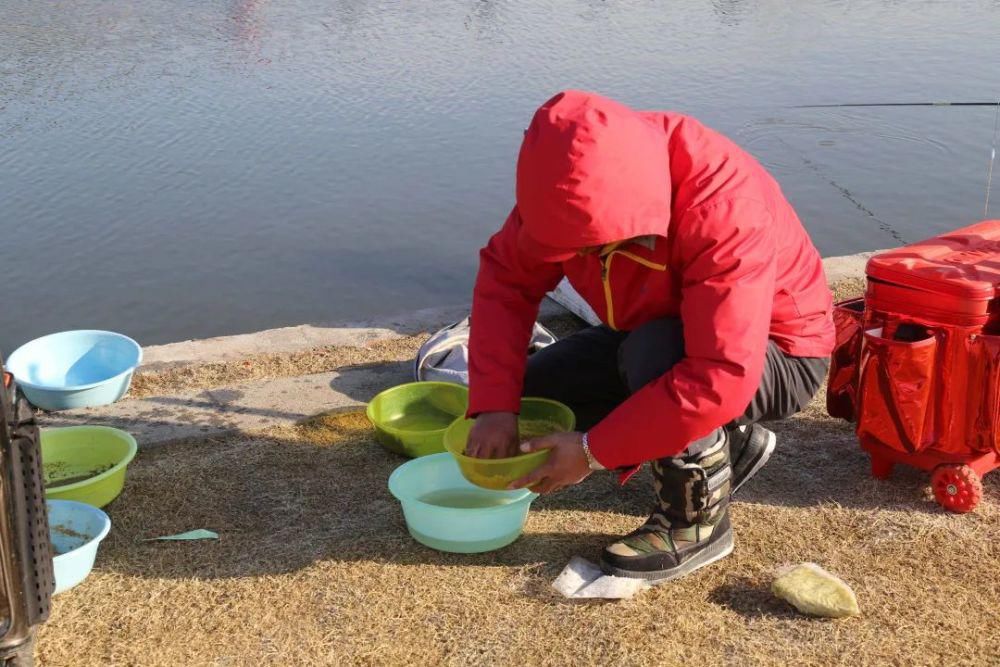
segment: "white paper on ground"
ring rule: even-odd
[[[575,315],[591,325],[596,325],[600,324],[600,319],[594,311],[589,305],[569,283],[564,277],[554,290],[548,294],[551,299],[565,308]]]
[[[578,556],[574,556],[553,583],[553,587],[567,598],[584,599],[627,599],[633,597],[635,593],[650,587],[644,580],[605,575],[598,567],[589,561]]]

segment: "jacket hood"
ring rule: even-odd
[[[522,247],[550,249],[552,255],[653,234],[665,235],[670,219],[671,191],[668,140],[664,131],[627,106],[593,93],[570,90],[556,95],[537,110],[521,146],[517,165],[516,184],[517,204],[522,223],[521,233],[527,236]]]

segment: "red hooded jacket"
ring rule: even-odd
[[[593,457],[610,469],[679,454],[688,444],[743,413],[760,383],[769,338],[788,356],[828,357],[833,347],[832,302],[819,255],[778,185],[756,160],[727,139],[686,115],[637,111],[592,93],[566,90],[538,109],[523,141],[517,165],[516,205],[503,226],[483,250],[474,293],[470,347],[470,415],[495,411],[518,412],[530,334],[542,299],[565,276],[608,326],[625,332],[659,317],[682,318],[686,357],[664,375],[635,393],[588,433]],[[601,252],[577,253],[582,248],[602,248]]]

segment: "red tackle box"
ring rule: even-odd
[[[955,512],[973,510],[982,495],[981,475],[1000,467],[1000,220],[983,222],[895,250],[873,256],[868,263],[866,296],[837,304],[833,313],[838,334],[828,382],[827,409],[832,416],[854,421],[861,446],[870,454],[873,476],[887,478],[896,462],[932,471],[932,487],[939,504]]]

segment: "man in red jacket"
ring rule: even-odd
[[[804,407],[822,384],[833,344],[832,302],[819,255],[773,178],[749,155],[720,134],[681,114],[637,111],[595,94],[566,90],[538,109],[523,141],[517,165],[515,209],[482,251],[471,318],[469,415],[477,418],[466,449],[470,455],[492,458],[513,455],[520,448],[516,418],[520,395],[551,397],[569,404],[577,414],[579,432],[555,434],[520,444],[521,452],[550,448],[549,462],[516,484],[547,494],[581,481],[595,470],[631,471],[651,461],[657,504],[645,525],[603,550],[602,566],[610,574],[662,581],[680,576],[730,554],[734,543],[727,510],[730,495],[765,464],[775,445],[774,435],[756,422],[788,417]],[[579,332],[527,358],[528,342],[541,300],[565,276],[606,324]]]

